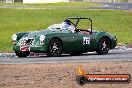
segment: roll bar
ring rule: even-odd
[[[75,28],[76,28],[78,24],[80,20],[84,19],[88,19],[90,22],[91,26],[91,30],[90,34],[92,34],[92,25],[93,27],[92,23],[92,19],[91,18],[79,17],[70,17],[67,19],[71,20],[69,19],[77,19],[76,23],[75,24]],[[78,29],[76,29],[76,30],[77,30]]]

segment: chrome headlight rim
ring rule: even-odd
[[[45,40],[45,36],[44,35],[40,35],[39,41],[40,39],[40,41],[44,41]]]
[[[40,45],[43,45],[44,44],[45,36],[44,35],[40,35],[39,39],[40,41]]]
[[[15,34],[12,35],[12,40],[15,41],[17,40],[17,35]]]

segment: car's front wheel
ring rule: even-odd
[[[25,52],[21,51],[20,51],[15,51],[16,55],[19,57],[26,57],[31,53],[26,51]]]
[[[57,56],[61,56],[62,50],[62,45],[60,40],[58,39],[53,39],[49,42],[48,49],[48,50],[46,54],[48,55],[46,56],[56,57]]]
[[[110,49],[110,40],[106,37],[102,38],[99,42],[99,45],[97,50],[95,51],[99,54],[102,55],[103,54],[107,54]]]

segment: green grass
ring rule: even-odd
[[[75,16],[89,17],[93,19],[93,25],[96,30],[109,32],[114,35],[116,35],[118,39],[118,43],[132,43],[132,12],[128,11],[110,10],[94,10],[76,9],[64,9],[66,10],[60,9],[36,9],[38,10],[32,9],[0,9],[0,50],[1,52],[6,51],[11,51],[12,49],[12,42],[11,38],[12,34],[16,33],[17,32],[31,31],[40,30],[47,28],[50,24],[51,25],[55,23],[58,23],[62,21],[66,18],[68,17]]]

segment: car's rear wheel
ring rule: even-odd
[[[46,55],[52,57],[61,56],[62,52],[62,45],[60,40],[58,39],[53,39],[49,42],[48,49],[48,50],[46,54],[48,54]]]
[[[105,37],[104,37],[99,41],[99,45],[97,50],[96,51],[97,53],[101,55],[104,54],[108,54],[108,53],[110,49],[110,42],[109,38]]]
[[[26,52],[19,51],[15,51],[16,55],[19,57],[27,57],[30,53],[31,52],[25,51]]]

